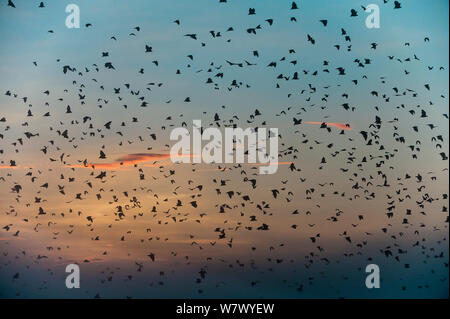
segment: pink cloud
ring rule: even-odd
[[[304,123],[311,124],[315,124],[322,125],[324,123],[328,126],[333,126],[339,128],[343,130],[351,130],[353,129],[350,124],[340,123],[322,122],[317,122],[307,121]]]

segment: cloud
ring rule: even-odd
[[[161,160],[170,159],[170,154],[152,153],[132,153],[123,155],[112,162],[106,163],[87,163],[86,165],[82,164],[72,165],[67,165],[67,167],[90,168],[112,170],[116,169],[120,169],[132,166],[138,163],[142,163],[152,161],[157,161]],[[157,167],[157,164],[147,164],[144,166],[151,167]]]
[[[12,166],[8,165],[0,165],[0,169],[28,169],[33,167],[30,166],[28,166],[24,167],[26,166],[23,167],[19,165]]]
[[[322,125],[324,123],[328,126],[334,126],[343,130],[351,130],[353,129],[350,124],[340,123],[322,122],[317,122],[307,121],[304,123],[311,124],[317,124]]]
[[[115,161],[117,162],[138,162],[154,160],[169,158],[170,154],[150,153],[133,153],[131,154],[127,154],[120,157]]]

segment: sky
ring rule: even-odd
[[[0,217],[0,298],[203,298],[448,298],[448,131],[448,1],[401,1],[401,9],[394,9],[394,1],[297,1],[299,10],[290,10],[292,1],[111,1],[79,1],[81,28],[67,29],[64,1],[44,1],[46,7],[38,9],[39,1],[15,0],[15,8],[0,3]],[[255,164],[173,164],[169,158],[171,130],[185,123],[190,131],[193,119],[201,119],[204,128],[226,126],[279,128],[279,168],[275,175],[260,175]],[[81,289],[65,288],[65,265],[75,263],[81,266]],[[365,288],[365,266],[374,263],[381,268],[381,289]],[[368,29],[365,25],[366,14],[362,8],[372,2],[380,7],[380,29]],[[358,10],[358,17],[350,17],[350,9]],[[259,25],[255,35],[246,31]],[[339,75],[337,68],[345,68],[345,75]],[[249,8],[255,8],[256,14],[249,16]],[[75,69],[64,73],[64,65]],[[197,41],[185,35],[197,34]],[[110,61],[115,69],[104,67]],[[258,230],[265,223],[269,230]],[[107,155],[99,159],[100,149]],[[144,52],[147,44],[153,52]],[[295,126],[294,118],[303,122]]]

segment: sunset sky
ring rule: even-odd
[[[72,298],[76,297],[195,298],[243,297],[288,298],[448,298],[448,157],[448,125],[448,1],[402,1],[402,9],[393,9],[393,2],[371,1],[380,6],[381,28],[366,29],[363,1],[297,1],[300,10],[290,10],[292,1],[143,1],[75,1],[80,8],[81,29],[66,29],[65,1],[46,1],[43,9],[34,1],[14,0],[16,9],[0,3],[0,262],[0,298]],[[186,123],[189,131],[195,118],[201,120],[204,128],[226,126],[279,128],[279,167],[276,175],[259,175],[257,164],[175,164],[170,161],[170,131]],[[382,289],[366,289],[364,268],[371,263],[380,265]],[[80,264],[81,289],[65,288],[66,264]],[[357,9],[358,17],[350,17],[350,9]],[[315,38],[315,45],[307,41],[308,34]],[[64,65],[77,69],[63,73]],[[256,15],[248,15],[249,8],[256,8]],[[254,35],[245,31],[260,26]],[[145,45],[152,46],[152,52],[145,52]],[[345,75],[339,75],[338,68],[345,68]],[[197,41],[185,34],[197,34]],[[114,70],[104,66],[111,61]],[[295,71],[300,80],[292,80]],[[294,118],[303,122],[294,126]],[[107,158],[99,158],[100,149]],[[207,271],[204,279],[198,272]],[[257,229],[265,224],[269,230]]]

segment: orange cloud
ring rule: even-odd
[[[0,164],[0,169],[16,169],[20,167],[17,166],[2,165],[1,166]]]
[[[324,124],[328,126],[334,126],[343,130],[352,130],[352,126],[351,128],[350,124],[339,123],[321,122],[306,121],[305,123],[310,124],[320,124],[320,125]]]
[[[114,162],[106,163],[87,163],[86,165],[82,164],[71,165],[67,165],[67,167],[90,168],[99,169],[112,170],[116,169],[120,169],[132,166],[138,163],[148,162],[151,161],[164,160],[170,158],[170,154],[150,153],[134,153],[130,154],[126,154],[118,158]],[[151,167],[156,167],[159,165],[153,164],[147,164],[144,166]],[[181,157],[183,155],[177,155]]]
[[[19,165],[12,166],[8,165],[0,165],[0,169],[30,169],[33,167],[31,166],[23,166],[23,167]]]

